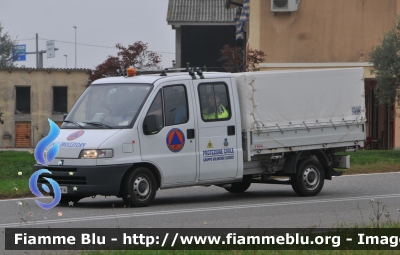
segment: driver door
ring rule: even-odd
[[[191,182],[195,182],[197,171],[195,129],[195,121],[193,109],[192,88],[187,81],[179,81],[179,83],[168,82],[163,84],[149,101],[145,110],[146,114],[142,116],[139,126],[140,144],[142,160],[154,164],[161,170],[162,176],[162,185],[171,185]],[[158,130],[151,133],[146,133],[143,126],[146,116],[151,114],[157,115],[157,121]]]

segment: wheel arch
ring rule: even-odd
[[[156,180],[157,185],[157,189],[158,189],[162,186],[161,185],[162,176],[158,168],[154,165],[150,163],[146,162],[142,162],[140,163],[136,163],[134,164],[126,171],[121,180],[119,194],[120,197],[122,195],[123,185],[124,182],[130,175],[136,169],[140,167],[144,167],[150,170],[154,176]]]
[[[331,180],[332,179],[332,175],[331,171],[333,170],[331,165],[326,154],[323,150],[319,149],[314,150],[306,151],[301,151],[296,154],[292,157],[288,158],[289,159],[285,161],[284,170],[285,173],[295,174],[300,165],[304,160],[304,159],[311,158],[315,157],[318,162],[320,163],[323,168],[325,175],[325,179]]]

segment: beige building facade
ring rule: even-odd
[[[364,67],[364,71],[367,123],[367,139],[371,142],[370,146],[377,149],[387,149],[400,148],[400,118],[394,117],[394,106],[378,105],[373,89],[376,83],[370,72],[371,66],[369,54],[374,46],[380,45],[384,34],[392,28],[397,22],[396,15],[400,14],[400,0],[288,0],[289,5],[296,6],[296,10],[289,12],[282,10],[274,12],[271,2],[276,0],[250,0],[250,20],[246,26],[247,32],[247,47],[264,51],[266,55],[265,62],[260,64],[261,70],[288,69],[333,68]],[[279,0],[279,4],[286,2]]]
[[[90,70],[86,69],[45,69],[23,68],[13,68],[11,69],[0,69],[0,110],[4,113],[2,117],[4,124],[0,124],[0,148],[34,148],[41,139],[48,134],[49,130],[48,118],[60,125],[63,119],[63,114],[69,112],[74,104],[85,89],[90,75]]]

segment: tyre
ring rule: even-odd
[[[297,172],[291,179],[293,189],[298,195],[303,196],[314,196],[318,194],[321,190],[324,184],[324,171],[322,167],[318,161],[314,159],[309,158],[299,162]]]
[[[242,193],[244,192],[250,187],[251,183],[251,178],[245,178],[241,181],[243,182],[232,183],[227,187],[225,187],[226,190],[232,193]]]
[[[150,205],[154,199],[156,194],[157,187],[155,177],[149,169],[143,167],[139,167],[132,172],[126,181],[124,187],[123,200],[127,206],[131,206],[142,207]]]
[[[78,197],[74,196],[62,195],[60,200],[59,204],[63,204],[65,205],[69,203],[70,202],[76,203],[81,199],[85,197]]]

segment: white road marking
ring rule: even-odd
[[[76,218],[68,218],[52,220],[46,220],[30,222],[26,222],[22,223],[20,222],[0,224],[0,228],[17,227],[24,227],[34,225],[51,224],[55,224],[69,222],[77,222],[99,220],[126,218],[136,217],[151,216],[168,215],[188,213],[205,212],[228,210],[235,210],[242,209],[257,208],[277,206],[289,206],[293,205],[314,204],[322,203],[341,202],[353,201],[358,200],[369,200],[372,198],[376,199],[391,198],[400,198],[400,194],[387,194],[385,195],[377,195],[354,197],[340,198],[328,199],[306,200],[301,201],[281,202],[273,203],[255,204],[228,206],[217,207],[201,208],[190,209],[172,210],[163,211],[147,212],[137,213],[121,214],[98,216],[92,216]]]
[[[38,199],[51,198],[52,200],[52,197],[40,197],[42,198],[37,197],[33,197],[31,198],[20,198],[12,199],[0,200],[0,202],[15,201],[19,201],[17,200],[21,201],[26,200]]]

